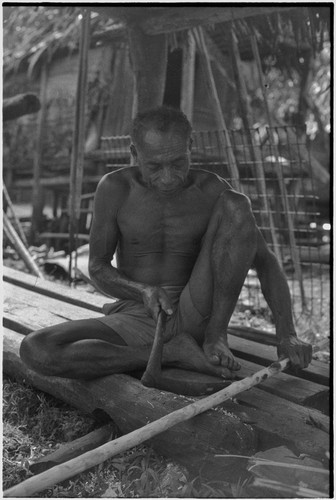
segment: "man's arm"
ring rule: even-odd
[[[289,357],[293,366],[302,368],[308,366],[312,358],[312,346],[298,339],[295,330],[293,320],[290,293],[286,278],[275,256],[270,250],[267,245],[259,230],[258,231],[257,251],[254,263],[260,281],[263,294],[273,314],[276,330],[277,339],[279,343],[278,348],[278,354],[280,358]]]
[[[100,181],[96,192],[94,204],[93,219],[90,234],[90,248],[89,267],[90,277],[99,290],[113,297],[124,299],[129,299],[143,302],[150,314],[156,319],[161,306],[167,314],[172,314],[171,305],[166,293],[160,288],[137,282],[130,279],[111,264],[112,259],[116,249],[119,237],[119,230],[117,219],[118,212],[128,195],[129,187],[125,180],[114,174],[109,174]]]

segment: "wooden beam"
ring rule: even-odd
[[[15,119],[21,116],[29,114],[38,112],[40,110],[41,106],[39,98],[34,94],[30,93],[25,94],[20,94],[3,100],[3,122],[10,120]]]
[[[44,192],[40,182],[42,168],[43,146],[43,142],[45,137],[45,133],[47,110],[47,94],[48,72],[48,67],[47,62],[43,62],[41,71],[40,88],[40,93],[41,109],[38,118],[38,124],[35,149],[34,154],[33,179],[32,190],[32,202],[33,206],[30,232],[29,237],[29,242],[33,245],[36,234],[39,230],[41,226],[43,218]]]
[[[180,105],[181,109],[185,114],[192,124],[194,101],[195,75],[196,44],[191,32],[189,31],[187,35],[186,45],[183,48],[182,75],[181,94],[181,103]]]
[[[102,16],[122,21],[127,24],[136,22],[146,35],[154,35],[189,29],[199,26],[201,26],[233,21],[237,19],[242,19],[253,16],[264,15],[269,15],[277,12],[279,13],[290,10],[298,7],[280,6],[270,6],[226,7],[210,7],[198,6],[197,4],[192,7],[171,7],[165,8],[141,7],[137,10],[133,7],[99,7],[94,10]]]
[[[42,178],[41,177],[40,182],[41,186],[48,187],[55,187],[59,186],[68,185],[69,187],[70,180],[69,176],[56,176],[58,177]],[[12,183],[12,189],[19,188],[32,188],[34,182],[33,179],[18,179]],[[93,175],[89,176],[85,176],[84,183],[98,183],[102,177],[102,175]]]
[[[133,113],[142,112],[163,104],[163,100],[165,87],[168,51],[167,40],[165,35],[158,35],[154,38],[145,34],[137,25],[128,26],[128,36],[131,55],[132,66],[135,78],[135,89],[136,97],[135,97]]]

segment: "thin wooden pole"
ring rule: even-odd
[[[289,366],[289,359],[288,358],[273,363],[268,367],[264,368],[254,374],[239,381],[233,382],[230,386],[202,399],[196,401],[140,428],[71,460],[63,464],[56,466],[9,489],[4,492],[4,497],[28,497],[57,483],[67,479],[101,463],[106,460],[142,443],[167,430],[177,424],[190,419],[218,405],[242,392],[279,373]]]
[[[28,248],[28,244],[25,233],[24,232],[21,224],[15,212],[15,210],[12,202],[5,184],[3,186],[3,191],[5,196],[6,202],[11,212],[17,230],[22,241],[26,248]]]
[[[78,226],[80,214],[80,206],[83,176],[84,160],[85,130],[85,117],[87,89],[88,54],[90,42],[90,9],[82,8],[82,19],[80,40],[79,63],[76,98],[74,130],[73,137],[70,176],[70,186],[69,209],[70,214],[69,227],[69,252],[70,256],[69,263],[69,271],[70,283],[72,280],[72,267],[73,253],[76,249]]]
[[[190,31],[188,31],[186,44],[183,48],[182,76],[181,95],[181,109],[186,115],[192,124],[193,113],[194,99],[195,71],[196,47],[195,40]]]
[[[273,138],[272,125],[273,121],[269,109],[266,90],[263,80],[263,75],[260,56],[255,34],[251,34],[251,40],[253,53],[257,66],[260,87],[262,92],[263,98],[267,119],[269,126],[268,131],[267,129],[269,141],[275,157],[275,169],[278,180],[283,206],[286,216],[288,227],[290,250],[293,262],[295,274],[298,280],[301,294],[302,308],[306,309],[306,302],[299,254],[296,243],[294,225],[288,201],[287,191],[283,175],[282,166],[279,157],[278,149]]]
[[[227,126],[226,125],[225,119],[221,110],[221,106],[211,66],[208,50],[204,38],[202,28],[198,27],[193,30],[197,45],[199,49],[205,76],[207,86],[209,90],[209,94],[214,114],[219,132],[220,143],[223,150],[227,152],[228,162],[228,166],[231,178],[231,182],[235,190],[243,191],[242,187],[239,183],[239,173],[235,157],[233,153],[232,146]]]
[[[48,71],[48,63],[44,62],[41,69],[40,88],[40,96],[41,108],[38,115],[38,124],[34,159],[32,192],[32,200],[33,206],[31,226],[29,238],[30,243],[34,243],[35,238],[40,229],[43,210],[44,198],[43,188],[40,181],[42,168],[42,161],[43,143],[45,132],[47,108],[47,93]]]
[[[261,193],[261,217],[262,225],[266,228],[268,224],[270,225],[271,240],[274,252],[280,265],[282,266],[282,261],[277,234],[276,234],[273,216],[269,206],[267,194],[266,182],[262,162],[261,153],[255,146],[255,142],[251,134],[252,125],[250,117],[251,117],[251,112],[248,105],[248,96],[245,82],[242,70],[242,65],[236,36],[232,27],[231,32],[231,42],[233,59],[234,73],[236,79],[238,95],[239,97],[242,110],[242,115],[244,126],[246,131],[252,159],[255,169],[256,181],[258,188],[258,192]],[[266,237],[266,241],[270,243],[269,238]]]
[[[44,279],[42,272],[41,272],[27,249],[24,245],[7,216],[3,211],[4,231],[8,238],[12,241],[15,248],[27,267],[30,272],[36,276],[42,279]]]

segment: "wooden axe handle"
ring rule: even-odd
[[[153,344],[149,359],[147,365],[146,369],[141,379],[142,384],[148,387],[155,387],[160,377],[161,373],[162,354],[164,341],[164,335],[166,320],[166,313],[161,309],[159,313],[155,333]]]

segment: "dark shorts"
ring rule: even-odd
[[[148,315],[143,304],[132,300],[119,300],[116,302],[103,305],[103,311],[106,316],[102,317],[96,319],[112,329],[125,341],[127,345],[141,345],[152,344],[155,332],[156,324],[152,317]],[[188,283],[185,287],[163,287],[172,301],[174,313],[170,316],[167,316],[166,331],[165,337],[171,337],[179,333],[189,333],[201,344],[204,337],[204,332],[208,321],[208,317],[203,317],[195,307],[192,301]]]

